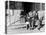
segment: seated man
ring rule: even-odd
[[[32,27],[32,16],[33,18],[31,10],[27,15],[26,20],[28,21],[25,21],[30,23],[28,24],[27,25],[27,29],[29,29],[29,27]]]

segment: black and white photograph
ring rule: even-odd
[[[5,33],[8,34],[12,34],[25,33],[34,33],[41,32],[45,32],[45,3],[42,3],[38,2],[40,3],[34,2],[30,2],[18,1],[5,1]]]

